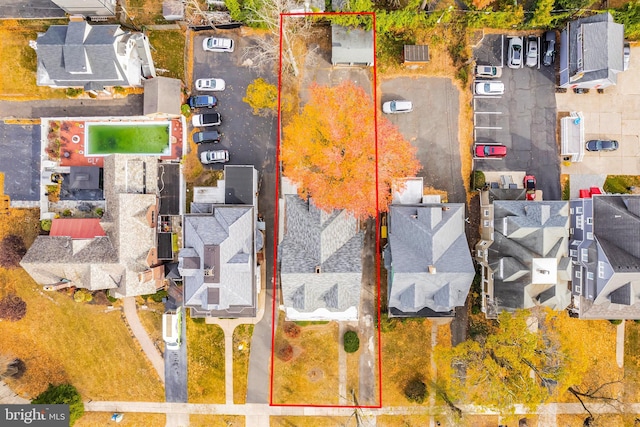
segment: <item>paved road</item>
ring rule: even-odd
[[[460,146],[458,140],[458,118],[459,112],[458,92],[449,78],[420,78],[402,77],[383,81],[381,85],[381,102],[397,99],[405,99],[413,102],[414,111],[406,114],[383,115],[398,126],[403,135],[417,148],[417,157],[423,168],[417,175],[423,177],[425,185],[448,192],[448,202],[466,203],[466,195],[461,170],[461,157]]]
[[[0,101],[0,118],[4,119],[11,118],[28,118],[55,117],[82,117],[105,116],[134,116],[143,114],[143,95],[130,95],[124,98],[112,99],[56,99],[16,102],[18,101]]]
[[[144,352],[154,368],[157,372],[161,381],[165,383],[164,361],[162,357],[147,334],[138,317],[136,305],[134,297],[128,297],[123,299],[124,314],[129,325],[135,337],[140,344]]]

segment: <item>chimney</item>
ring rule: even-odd
[[[428,270],[430,274],[436,274],[436,267],[432,265],[429,265]]]
[[[316,266],[315,271],[316,274],[320,274],[321,272],[321,266],[317,265],[319,266]]]

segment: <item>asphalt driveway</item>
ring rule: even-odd
[[[40,127],[36,125],[28,125],[8,124],[0,121],[0,171],[5,174],[4,193],[9,195],[12,201],[39,201],[39,194],[40,182],[39,178],[40,166]]]
[[[403,77],[384,81],[381,85],[381,102],[397,99],[404,99],[412,101],[414,110],[410,113],[390,115],[384,115],[398,126],[402,134],[418,149],[417,156],[423,168],[417,175],[424,178],[425,185],[448,191],[448,202],[466,203],[466,195],[461,170],[461,156],[458,139],[458,91],[448,78],[417,78]]]
[[[31,118],[38,119],[44,117],[83,117],[106,116],[134,116],[143,114],[143,95],[139,94],[135,95],[129,95],[123,98],[109,99],[56,99],[25,101],[0,101],[0,118],[4,119],[9,118]]]
[[[175,350],[167,349],[165,344],[164,362],[165,360],[165,397],[167,402],[177,402],[186,403],[188,398],[187,393],[187,356],[186,321],[181,321],[181,332],[182,342],[179,349]],[[184,320],[186,313],[184,308],[180,307],[182,314]]]
[[[473,51],[479,65],[503,66],[503,75],[495,81],[502,81],[505,86],[505,93],[501,96],[475,96],[473,101],[474,111],[474,135],[476,143],[494,142],[506,145],[508,149],[507,158],[486,160],[476,159],[473,167],[477,170],[500,171],[523,171],[536,176],[538,186],[543,192],[544,200],[559,200],[561,195],[560,184],[560,163],[559,148],[556,141],[556,115],[555,78],[552,67],[541,67],[512,69],[506,67],[508,38],[493,34],[486,35],[479,47]]]

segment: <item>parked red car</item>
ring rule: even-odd
[[[503,145],[499,144],[477,144],[475,147],[475,156],[481,158],[504,158],[507,153],[507,147]]]
[[[536,180],[535,176],[531,175],[526,175],[524,178],[523,184],[526,191],[526,200],[531,200],[531,201],[535,200],[536,196]]]

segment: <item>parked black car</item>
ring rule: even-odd
[[[218,143],[220,140],[221,134],[215,130],[210,131],[202,131],[194,133],[193,138],[194,143],[198,144],[205,143],[211,143],[209,142]]]
[[[554,62],[556,39],[556,35],[555,31],[547,31],[544,36],[544,48],[543,65],[550,66]]]
[[[188,105],[192,108],[202,108],[204,107],[211,108],[217,105],[217,99],[215,96],[207,95],[199,95],[195,96],[191,96],[188,100]]]

